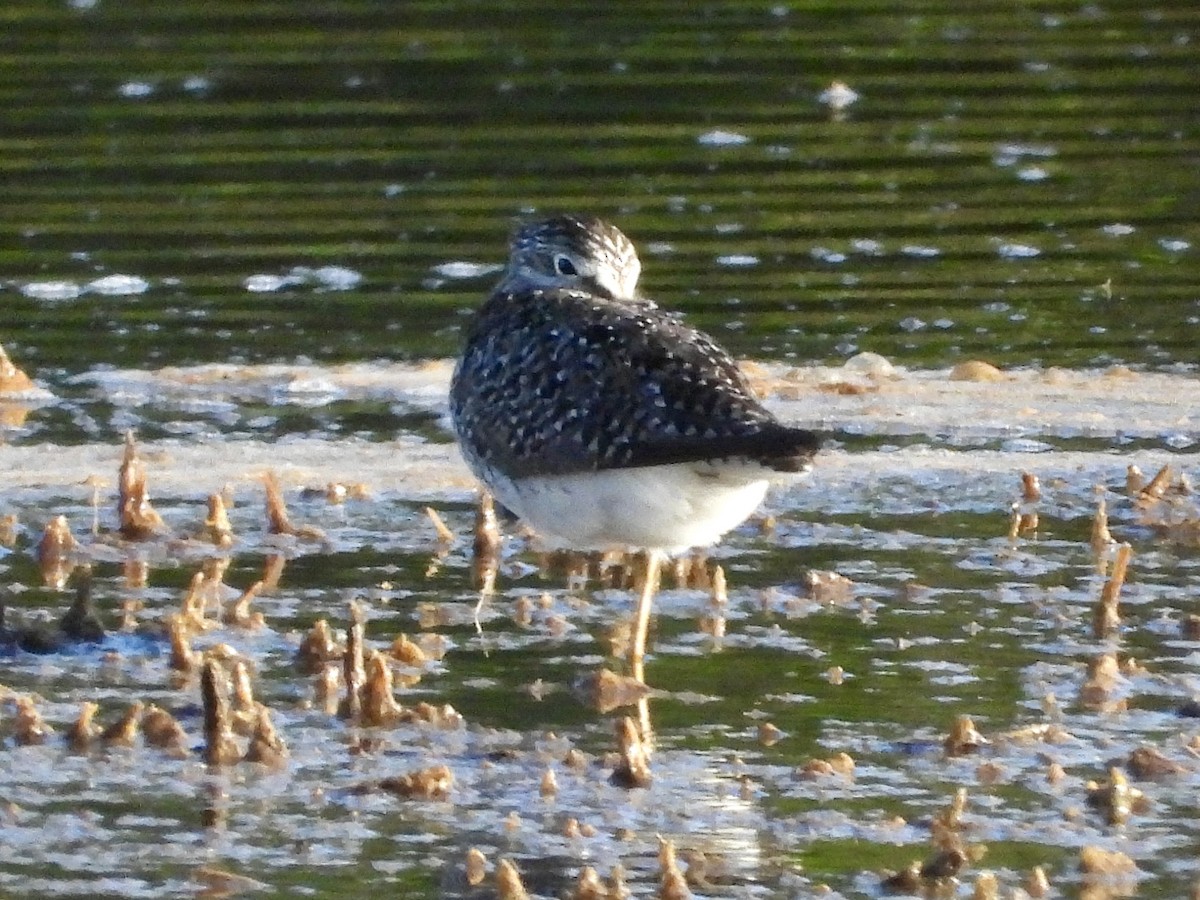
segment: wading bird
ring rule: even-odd
[[[637,294],[641,265],[634,245],[618,228],[593,217],[561,215],[523,226],[513,237],[506,273],[469,325],[465,347],[452,379],[449,408],[466,463],[498,501],[532,527],[548,545],[581,550],[639,549],[647,551],[648,568],[637,607],[630,656],[633,675],[643,681],[646,633],[657,576],[666,554],[713,543],[758,508],[772,479],[808,470],[819,443],[815,433],[783,424],[759,402],[733,359],[713,339]]]

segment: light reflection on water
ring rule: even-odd
[[[534,891],[553,897],[569,887],[579,864],[622,865],[642,889],[656,881],[654,833],[672,835],[683,851],[706,853],[711,893],[774,896],[830,882],[847,894],[873,893],[873,872],[928,854],[926,821],[960,785],[969,788],[970,842],[988,842],[986,864],[1015,886],[1033,864],[1050,866],[1057,884],[1070,883],[1081,844],[1111,845],[1114,835],[1094,814],[1068,815],[1106,763],[1147,741],[1188,766],[1186,721],[1175,716],[1195,677],[1191,642],[1180,631],[1198,577],[1187,545],[1159,540],[1122,491],[1126,457],[1108,449],[1060,450],[1054,428],[1044,430],[1044,450],[958,448],[952,443],[828,451],[810,481],[773,497],[774,527],[751,522],[712,552],[729,576],[728,604],[714,609],[707,591],[667,588],[658,603],[650,667],[657,746],[652,789],[632,792],[608,784],[613,719],[581,706],[573,684],[607,658],[610,631],[632,608],[628,590],[571,588],[510,533],[498,586],[476,632],[468,534],[473,516],[469,481],[447,445],[338,439],[334,436],[233,437],[210,449],[195,438],[162,437],[144,444],[155,502],[175,535],[196,532],[205,491],[232,484],[233,562],[225,578],[231,594],[258,579],[273,552],[289,557],[280,586],[256,600],[269,628],[247,633],[223,627],[197,639],[198,647],[226,641],[254,660],[258,695],[271,706],[293,753],[287,770],[271,774],[243,766],[219,775],[146,746],[73,758],[53,739],[49,747],[3,749],[14,760],[0,793],[18,806],[1,872],[12,891],[107,892],[182,894],[205,861],[248,873],[285,893],[297,879],[323,891],[346,879],[427,894],[469,895],[457,867],[469,847],[518,858]],[[85,474],[115,467],[120,448],[101,444],[50,450],[10,446],[7,503],[21,523],[15,548],[2,558],[11,623],[61,611],[63,595],[43,588],[32,554],[39,527],[53,512],[66,514],[95,562],[97,599],[109,618],[128,599],[142,602],[141,620],[154,623],[175,607],[207,550],[177,541],[125,546],[112,540],[111,491],[102,491],[101,537],[91,538]],[[462,731],[408,725],[360,735],[309,704],[313,688],[291,665],[299,634],[321,615],[342,628],[351,598],[367,604],[369,641],[385,647],[397,633],[442,635],[448,651],[401,700],[453,704],[468,722]],[[162,640],[116,636],[101,649],[8,658],[6,685],[43,696],[39,707],[61,736],[86,698],[99,701],[107,723],[135,697],[170,707],[197,746],[202,729],[195,685],[171,686]],[[1088,391],[1106,391],[1114,421],[1153,423],[1171,409],[1144,403],[1139,391],[1165,392],[1151,377],[1071,375],[998,384],[972,402],[990,402],[1001,430],[1005,402],[1058,406],[1058,427],[1069,433],[1089,416]],[[1100,581],[1089,539],[1097,483],[1107,484],[1114,533],[1138,547],[1119,640],[1095,641],[1088,624]],[[1174,797],[1193,769],[1169,782],[1138,782],[1155,800],[1120,846],[1144,860],[1167,858],[1194,829]],[[159,404],[214,392],[211,369],[111,374],[100,393],[143,387],[134,417],[159,415]],[[921,431],[952,435],[975,415],[964,398],[934,402],[945,386],[921,373],[898,372],[888,384],[898,407],[925,408]],[[295,521],[320,527],[321,542],[282,541],[263,535],[257,472],[281,465]],[[457,778],[451,802],[408,802],[355,789],[372,780],[444,761]],[[444,370],[342,367],[304,372],[304,377],[421,397]],[[1106,712],[1081,703],[1085,663],[1108,647],[1141,661],[1114,689],[1130,711]],[[1023,467],[1042,476],[1039,531],[1013,541],[1004,536]],[[970,714],[996,744],[959,761],[942,758],[941,739],[959,714]],[[252,368],[217,382],[237,417],[271,380]],[[808,597],[807,570],[835,570],[855,584],[849,598],[823,602]],[[856,760],[854,777],[801,775],[809,760],[845,752]],[[369,483],[370,497],[330,506],[323,485],[352,475]],[[441,549],[421,508],[434,503],[460,539]],[[1004,738],[1005,731],[1048,724],[1062,726],[1065,742]],[[801,420],[829,401],[807,389],[781,411]],[[127,585],[124,559],[131,555],[150,562],[148,588]],[[1174,896],[1186,882],[1149,862],[1158,896]],[[72,875],[90,846],[105,846],[104,866]],[[82,832],[55,811],[88,808]],[[1066,768],[1064,783],[1045,781],[1047,759]],[[778,744],[759,741],[764,722],[783,731]],[[558,794],[541,797],[545,771],[557,775]],[[1194,471],[1195,455],[1175,454],[1175,465]],[[572,817],[595,832],[565,835]],[[816,383],[857,373],[853,368],[816,376]],[[572,746],[585,754],[582,767],[565,761]],[[378,741],[366,752],[351,750],[363,735]],[[1147,469],[1165,453],[1133,456]],[[170,846],[147,855],[162,833]]]
[[[0,886],[15,895],[194,895],[196,866],[209,863],[261,878],[279,894],[386,888],[414,895],[470,895],[457,868],[468,846],[517,858],[538,895],[563,893],[582,863],[625,865],[640,894],[655,884],[655,831],[711,856],[706,895],[804,896],[825,881],[846,896],[878,894],[877,871],[929,855],[928,819],[967,785],[969,836],[1008,889],[1037,864],[1071,892],[1081,844],[1123,848],[1147,874],[1138,896],[1182,897],[1194,879],[1194,730],[1174,712],[1195,690],[1195,643],[1180,633],[1197,587],[1194,544],[1164,540],[1120,491],[1126,464],[1196,466],[1191,394],[1200,301],[1195,194],[1195,11],[1117,2],[1034,11],[1005,4],[813,7],[727,2],[697,10],[643,1],[587,11],[552,5],[188,2],[144,9],[102,2],[8,5],[0,86],[6,101],[0,343],[55,396],[2,409],[5,470],[0,512],[19,515],[17,545],[0,551],[10,617],[29,620],[66,604],[42,586],[31,555],[42,524],[62,512],[96,559],[96,598],[109,613],[135,598],[153,622],[178,603],[200,556],[164,542],[135,550],[90,539],[89,474],[115,472],[120,432],[133,427],[147,446],[155,502],[176,533],[196,529],[206,493],[234,483],[236,546],[229,584],[250,585],[268,557],[255,475],[269,465],[285,471],[295,515],[326,530],[327,544],[291,547],[283,585],[258,601],[271,628],[259,635],[213,632],[255,658],[259,689],[293,751],[287,771],[215,773],[144,747],[87,757],[5,743]],[[1004,366],[1132,366],[1174,370],[1175,378],[1043,371],[930,399],[940,374],[905,373],[862,394],[863,374],[835,369],[773,400],[788,417],[828,428],[832,446],[810,485],[775,497],[775,531],[746,526],[713,553],[731,576],[724,637],[715,637],[704,592],[672,591],[661,604],[649,673],[659,743],[654,789],[629,793],[607,784],[613,723],[574,700],[570,684],[606,656],[610,625],[629,609],[625,592],[571,593],[515,538],[481,637],[471,622],[475,602],[465,541],[440,558],[421,507],[432,502],[463,536],[471,526],[470,483],[445,447],[443,361],[410,377],[375,360],[444,360],[457,350],[461,323],[492,282],[514,216],[574,208],[613,217],[643,248],[645,289],[746,356],[836,366],[863,350],[937,371],[976,356]],[[290,666],[296,636],[320,615],[343,626],[350,598],[366,598],[372,641],[419,631],[430,609],[451,650],[408,695],[458,707],[467,730],[392,729],[375,752],[353,753],[351,731],[303,703],[312,689]],[[162,644],[120,637],[100,651],[5,659],[5,686],[32,692],[61,737],[83,699],[98,699],[108,722],[133,698],[169,704],[198,741],[197,691],[169,688]],[[1088,545],[1096,482],[1109,486],[1114,533],[1136,546],[1121,635],[1098,642],[1088,628],[1099,581]],[[1085,782],[1145,742],[1189,767],[1171,780],[1139,782],[1153,803],[1122,830],[1086,807]],[[350,789],[367,780],[444,760],[459,781],[451,803],[410,803]],[[986,735],[1056,721],[1072,736],[1062,743],[1000,741],[977,756],[943,760],[940,741],[957,714],[972,714]],[[1143,662],[1117,685],[1126,713],[1081,704],[1085,663],[1106,648]],[[1045,488],[1038,534],[1005,538],[1020,468],[1038,470]],[[857,584],[842,605],[807,600],[801,579],[808,568],[836,570]],[[295,492],[337,478],[369,481],[373,499],[336,508]],[[798,768],[842,750],[856,757],[855,777],[803,778]],[[164,372],[159,367],[300,362],[289,372]],[[131,551],[151,560],[149,587],[126,585],[122,560]],[[860,95],[837,115],[819,95],[838,79]],[[517,605],[546,594],[548,606],[524,626]],[[539,797],[545,769],[558,772],[559,796]],[[591,838],[564,835],[570,817],[597,829]],[[757,739],[767,720],[785,732],[770,748]],[[588,754],[582,771],[562,763],[569,746]],[[1067,769],[1061,783],[1046,780],[1048,759]]]

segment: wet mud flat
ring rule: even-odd
[[[1125,370],[907,371],[865,354],[838,368],[746,365],[782,417],[826,430],[830,443],[811,477],[775,491],[766,510],[702,559],[683,561],[665,577],[656,606],[644,708],[623,704],[620,657],[633,602],[636,560],[550,558],[507,522],[490,570],[477,564],[475,490],[442,426],[449,365],[243,366],[97,372],[5,399],[0,465],[0,586],[6,611],[0,699],[0,891],[13,896],[321,895],[363,889],[431,896],[634,896],[1186,896],[1195,889],[1200,728],[1196,721],[1200,504],[1189,483],[1200,461],[1193,377]],[[118,515],[125,430],[132,430],[145,493]],[[84,590],[104,633],[69,634],[64,617]],[[266,473],[273,473],[286,510],[266,513]],[[597,687],[596,672],[611,669],[615,694]],[[481,578],[495,587],[480,605]]]

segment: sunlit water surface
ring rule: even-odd
[[[547,3],[12,3],[0,12],[0,91],[4,98],[0,342],[46,393],[0,406],[0,513],[18,516],[13,545],[0,548],[0,582],[11,623],[59,617],[71,595],[44,587],[33,551],[45,523],[63,513],[95,568],[95,597],[111,623],[127,601],[160,623],[211,551],[170,539],[129,546],[114,538],[113,492],[123,432],[138,433],[155,504],[176,537],[199,528],[207,494],[231,486],[230,595],[258,579],[269,556],[287,557],[281,583],[258,598],[263,630],[213,629],[196,644],[228,643],[254,663],[256,685],[292,752],[282,771],[242,765],[221,771],[144,746],[72,756],[61,738],[87,699],[108,724],[135,698],[173,709],[198,747],[201,731],[197,683],[173,684],[161,640],[123,635],[90,650],[5,656],[0,685],[31,694],[57,733],[43,746],[15,747],[11,702],[0,717],[0,892],[13,896],[195,896],[204,865],[248,875],[279,896],[374,890],[414,896],[485,896],[461,872],[467,848],[516,861],[536,895],[564,894],[582,865],[623,866],[637,896],[656,890],[658,833],[708,860],[697,894],[713,896],[878,896],[881,872],[932,856],[930,820],[966,787],[963,840],[973,854],[960,894],[986,869],[1010,892],[1039,864],[1065,896],[1080,892],[1079,849],[1088,844],[1129,854],[1138,871],[1114,889],[1148,897],[1185,897],[1196,879],[1197,730],[1178,711],[1197,690],[1198,644],[1183,631],[1200,587],[1192,499],[1177,497],[1175,527],[1155,527],[1124,489],[1126,465],[1197,472],[1195,353],[1200,315],[1195,79],[1200,17],[1191,7],[1134,3],[946,4],[626,3],[583,9]],[[739,356],[774,362],[757,372],[782,417],[827,431],[829,446],[814,475],[771,496],[772,528],[753,520],[711,553],[730,581],[727,607],[666,581],[652,635],[653,785],[630,791],[609,784],[614,715],[588,709],[571,686],[611,659],[610,635],[632,609],[628,589],[569,583],[508,527],[497,591],[475,625],[470,536],[475,494],[446,431],[445,386],[465,317],[491,285],[515,219],[565,208],[615,219],[642,248],[645,291],[718,335]],[[362,601],[375,647],[402,633],[442,636],[447,651],[400,700],[451,703],[466,719],[461,730],[408,725],[364,735],[311,705],[312,683],[292,667],[298,637],[319,616],[344,629],[350,599]],[[1092,611],[1103,582],[1090,541],[1097,485],[1106,486],[1114,536],[1135,548],[1117,635],[1093,638]],[[1158,747],[1182,772],[1136,783],[1149,799],[1121,826],[1087,805],[1087,785],[1144,743]],[[405,801],[354,787],[442,762],[456,778],[449,801]],[[320,527],[324,541],[282,541],[264,535],[260,472],[279,471],[295,520]],[[1135,659],[1102,704],[1084,702],[1087,663],[1104,651]],[[1008,537],[1022,470],[1041,476],[1037,529]],[[965,757],[946,758],[941,741],[958,715],[970,715],[992,743]],[[846,599],[820,602],[804,586],[807,571],[834,571],[854,582]],[[949,367],[979,357],[1008,370],[1000,382],[950,382]],[[804,764],[845,751],[857,761],[854,776],[804,777]],[[300,488],[364,481],[369,496],[337,505]],[[836,80],[860,95],[839,112],[821,94]],[[441,546],[423,510],[435,507],[459,537]],[[1006,733],[1051,723],[1067,736],[1050,741]],[[102,476],[99,535],[92,535],[91,475]],[[127,559],[149,562],[145,587],[128,582]],[[855,356],[867,350],[902,367],[891,375]],[[558,794],[541,796],[545,771],[557,773]],[[768,721],[784,733],[769,746],[758,731]]]

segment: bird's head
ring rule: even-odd
[[[580,290],[617,300],[636,300],[641,265],[633,243],[616,227],[594,217],[570,215],[561,215],[526,224],[519,228],[512,239],[509,262],[500,286],[504,290],[539,289],[569,289]]]

